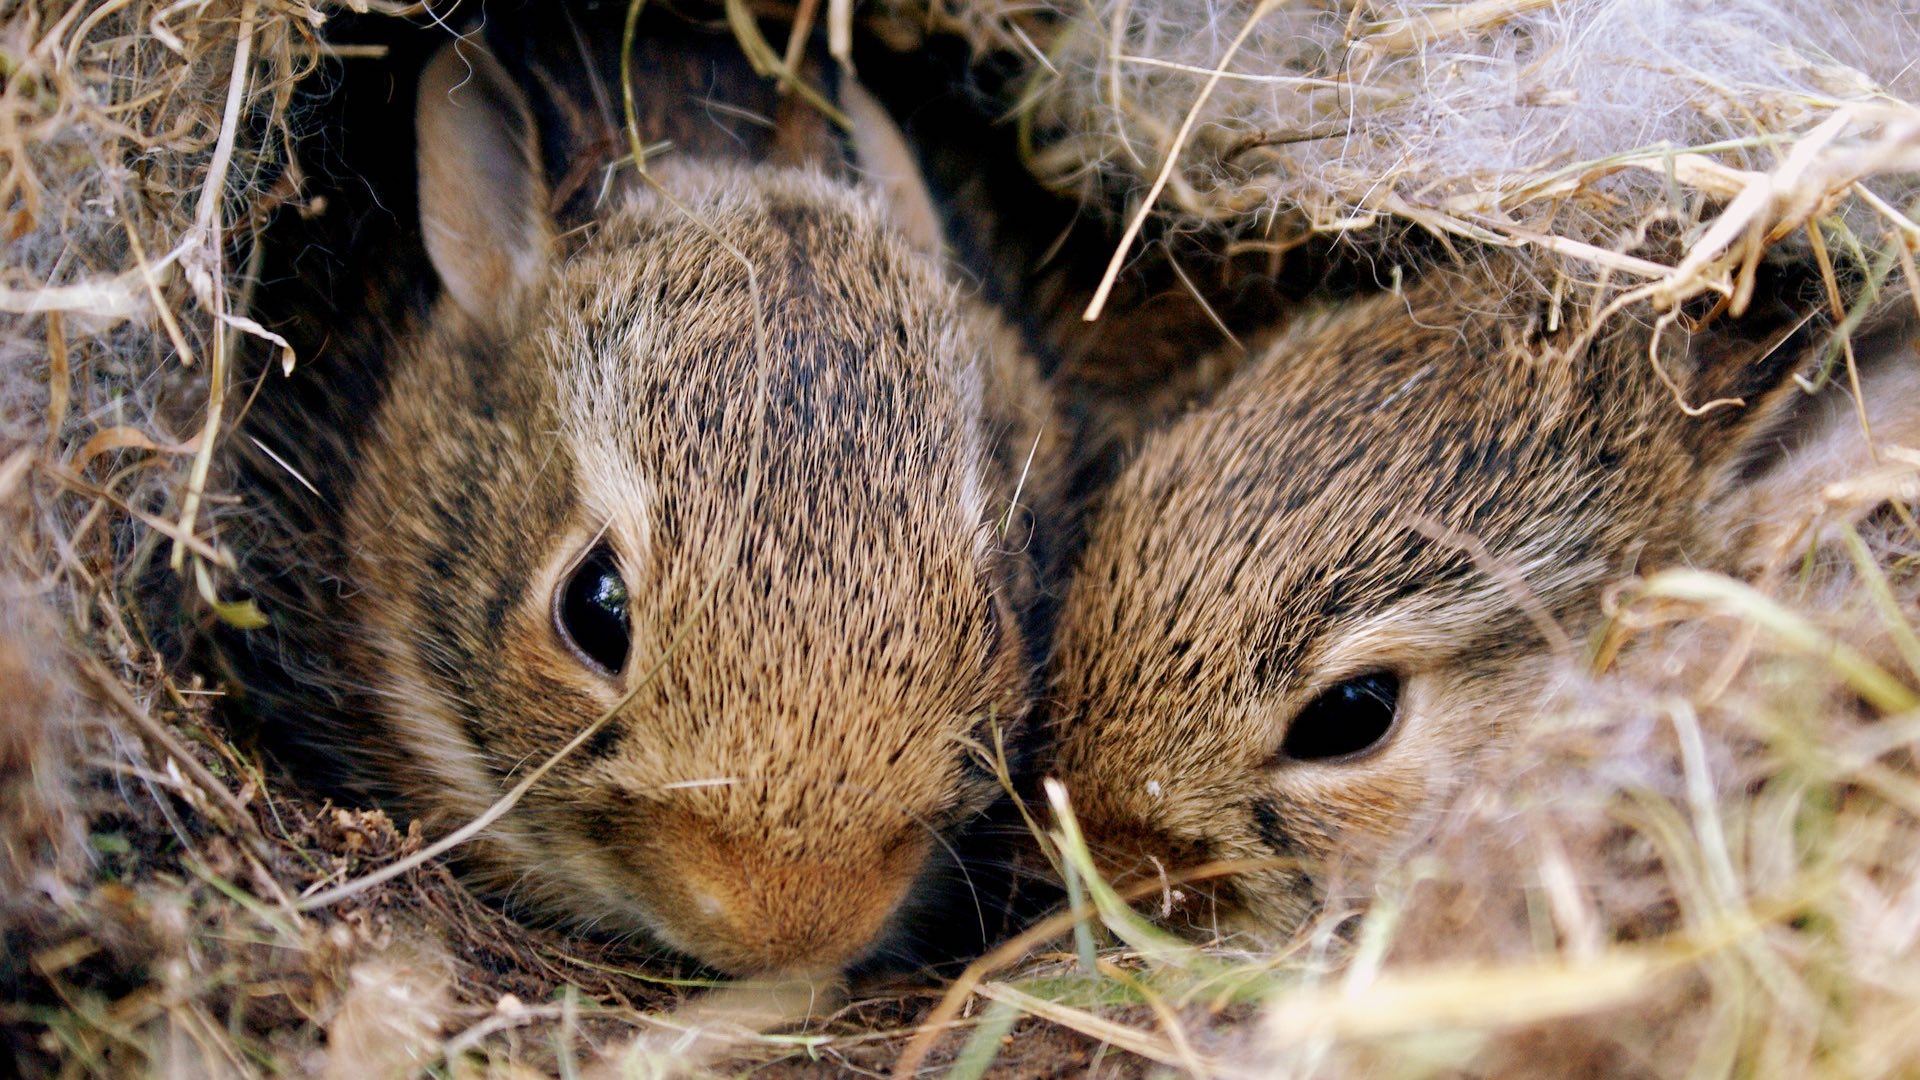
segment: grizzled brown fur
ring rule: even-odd
[[[1666,386],[1648,355],[1652,319],[1634,308],[1603,323],[1571,304],[1554,331],[1538,303],[1516,300],[1497,268],[1434,272],[1401,295],[1383,295],[1300,320],[1203,405],[1148,440],[1097,509],[1061,618],[1052,674],[1059,743],[1057,763],[1098,856],[1122,877],[1225,859],[1264,863],[1217,892],[1218,912],[1285,929],[1312,909],[1328,871],[1392,855],[1469,775],[1485,749],[1530,715],[1599,615],[1601,587],[1626,575],[1692,559],[1723,557],[1724,508],[1814,414],[1782,391],[1820,336],[1817,325],[1784,313],[1664,328],[1659,363],[1676,384]],[[1298,711],[1331,686],[1379,670],[1401,680],[1394,728],[1365,752],[1334,760],[1293,760],[1279,750]],[[1696,418],[1676,406],[1676,392],[1692,403],[1741,397]],[[1859,432],[1846,409],[1843,423],[1824,413],[1828,440]]]
[[[380,405],[358,443],[341,519],[337,595],[310,588],[342,645],[329,691],[374,713],[374,732],[341,747],[361,771],[442,832],[474,817],[609,708],[618,714],[479,841],[472,860],[479,880],[542,914],[659,943],[732,973],[833,970],[886,954],[902,933],[902,915],[942,889],[961,890],[948,841],[998,790],[976,755],[997,725],[1014,735],[1027,712],[1032,650],[1022,626],[1038,585],[1026,547],[1035,515],[1010,511],[1029,451],[1042,436],[1049,400],[1012,333],[958,290],[920,229],[923,208],[887,203],[815,122],[804,168],[673,153],[649,166],[661,189],[614,190],[584,229],[556,237],[527,107],[503,69],[479,48],[445,49],[423,76],[419,114],[422,230],[444,291],[424,326],[396,337]],[[630,599],[631,649],[617,674],[593,669],[556,632],[557,590],[596,545],[610,549]],[[898,168],[897,133],[856,131],[858,169]],[[704,112],[704,85],[671,89],[684,111]],[[1029,507],[1045,492],[1041,475],[1019,497]],[[736,252],[756,269],[758,306]]]

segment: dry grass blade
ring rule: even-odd
[[[226,817],[225,826],[237,830],[250,828],[253,820],[247,807],[190,752],[166,726],[157,721],[132,698],[121,681],[95,659],[88,657],[82,660],[83,670],[113,705],[145,735],[163,748],[171,760],[195,783],[205,797],[218,805]]]
[[[1868,702],[1886,714],[1898,714],[1920,708],[1920,695],[1893,677],[1867,657],[1750,586],[1726,577],[1697,570],[1667,570],[1648,580],[1639,594],[1644,597],[1679,600],[1701,605],[1759,627],[1796,652],[1825,660]]]
[[[18,289],[0,283],[0,311],[22,316],[50,313],[82,314],[95,319],[111,322],[135,317],[148,309],[147,274],[135,269],[110,279],[89,281],[68,285]]]
[[[1454,1029],[1481,1029],[1523,1024],[1574,1014],[1591,1013],[1616,1007],[1646,992],[1650,982],[1675,966],[1674,958],[1616,950],[1586,963],[1550,961],[1524,967],[1399,973],[1385,975],[1363,987],[1332,992],[1317,990],[1282,995],[1268,1004],[1265,1035],[1277,1046],[1292,1048],[1318,1041],[1376,1039],[1391,1035]]]
[[[851,122],[846,113],[832,103],[816,88],[802,78],[791,62],[775,50],[762,33],[745,0],[724,0],[728,24],[745,54],[759,74],[776,78],[782,89],[791,89],[843,130],[851,130]]]
[[[1162,166],[1127,226],[1083,315],[1085,321],[1092,322],[1099,318],[1121,269],[1155,204],[1173,176],[1182,152],[1204,107],[1240,48],[1262,19],[1275,9],[1282,0],[1261,0],[1218,60],[1164,153]]]
[[[638,1071],[651,1076],[696,1075],[737,1056],[743,1046],[775,1028],[789,1026],[832,1011],[844,994],[843,988],[798,981],[783,983],[737,983],[713,990],[668,1013],[648,1018],[661,1030],[637,1036],[627,1045],[604,1055],[605,1068],[587,1073],[591,1076],[629,1076]]]
[[[1356,49],[1381,55],[1415,53],[1436,39],[1449,36],[1478,33],[1494,29],[1516,17],[1551,5],[1555,0],[1473,0],[1447,8],[1389,19],[1366,28],[1356,44]]]
[[[1237,1067],[1225,1062],[1203,1058],[1165,1038],[1153,1036],[1085,1010],[1068,1006],[1029,994],[1009,984],[989,983],[978,988],[981,996],[1083,1033],[1107,1044],[1162,1064],[1185,1069],[1194,1077],[1249,1077],[1265,1075],[1258,1070]]]
[[[1154,989],[1112,961],[1102,960],[1096,964],[1096,970],[1102,975],[1127,987],[1148,1004],[1167,1040],[1168,1047],[1176,1060],[1168,1064],[1176,1064],[1193,1077],[1202,1078],[1219,1074],[1220,1065],[1206,1061],[1195,1051],[1179,1016]]]
[[[215,315],[207,414],[196,458],[187,481],[177,528],[184,535],[194,534],[221,425],[229,357],[225,341],[227,289],[224,272],[225,247],[221,211],[248,82],[252,74],[251,63],[259,0],[243,0],[220,130],[208,176],[201,189],[194,234],[211,269],[188,274],[203,307]],[[169,564],[178,573],[183,567],[187,547],[176,539]]]

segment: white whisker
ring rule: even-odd
[[[661,785],[659,790],[665,791],[730,786],[740,782],[737,777],[719,777],[715,778],[678,781]]]

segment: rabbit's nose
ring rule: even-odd
[[[926,841],[917,835],[887,845],[836,845],[829,840],[779,854],[752,840],[717,837],[693,825],[681,833],[673,859],[679,864],[650,876],[668,883],[660,915],[674,944],[711,966],[738,976],[788,973],[821,974],[842,970],[875,950],[927,859]]]

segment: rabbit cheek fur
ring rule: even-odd
[[[1020,411],[1046,399],[1004,328],[960,298],[937,262],[896,231],[876,194],[809,171],[666,160],[653,175],[692,215],[639,188],[602,216],[570,256],[551,255],[546,223],[517,209],[546,204],[513,131],[525,114],[510,110],[482,130],[460,115],[445,152],[490,155],[489,161],[435,165],[431,124],[423,119],[423,217],[445,290],[427,332],[403,344],[345,515],[358,672],[368,673],[392,737],[383,771],[439,829],[472,819],[609,708],[619,712],[480,839],[472,861],[483,882],[557,918],[647,937],[732,973],[839,969],[882,950],[942,851],[940,836],[990,803],[997,786],[968,750],[1024,717],[1029,667],[1016,613],[1034,582],[998,529],[1038,419]],[[589,550],[609,551],[630,600],[627,659],[613,671],[587,665],[556,629],[557,594]],[[484,94],[512,95],[481,57],[475,75]],[[744,268],[728,245],[758,267],[758,312]]]
[[[1628,317],[1581,349],[1571,328],[1554,334],[1496,283],[1437,273],[1402,296],[1382,296],[1300,322],[1209,402],[1147,441],[1098,508],[1061,616],[1053,663],[1059,770],[1104,869],[1124,879],[1225,859],[1265,863],[1213,887],[1187,888],[1190,922],[1230,921],[1285,932],[1326,896],[1326,874],[1391,856],[1469,775],[1479,751],[1536,708],[1557,672],[1554,625],[1576,638],[1598,616],[1597,593],[1607,581],[1705,551],[1693,528],[1736,486],[1743,449],[1776,424],[1797,351],[1775,342],[1712,341],[1669,327],[1665,360],[1692,400],[1741,395],[1749,405],[1687,418],[1647,361],[1648,328]],[[1330,689],[1371,672],[1392,672],[1399,684],[1390,730],[1358,752],[1321,759],[1282,751],[1307,708]],[[1337,710],[1315,714],[1322,726],[1348,722]]]

